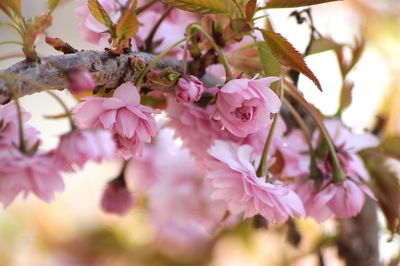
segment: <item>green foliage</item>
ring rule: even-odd
[[[256,42],[262,67],[263,67],[264,75],[267,76],[280,76],[280,65],[279,63],[273,54],[271,50],[271,49],[266,42],[262,42],[258,41]]]
[[[48,6],[49,10],[53,11],[57,7],[60,2],[60,0],[48,0]]]
[[[203,14],[212,14],[223,13],[221,14],[227,13],[227,9],[226,7],[225,0],[171,0],[161,0],[164,2],[170,5],[184,10],[189,11],[195,12]]]
[[[99,0],[88,0],[88,6],[91,13],[94,18],[100,23],[106,26],[113,36],[114,30],[114,25],[111,18],[103,7],[98,1]]]

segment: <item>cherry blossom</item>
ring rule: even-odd
[[[271,83],[279,79],[271,77],[257,80],[239,79],[232,80],[227,83],[218,91],[217,98],[217,109],[215,113],[214,118],[218,119],[229,132],[238,137],[243,137],[267,127],[271,122],[271,113],[278,113],[281,105],[279,98],[270,88]]]
[[[204,91],[203,84],[197,77],[190,75],[185,75],[180,78],[179,78],[177,83],[176,86],[176,97],[177,101],[181,103],[186,102],[195,102],[199,100],[200,100],[201,96]]]
[[[143,150],[143,143],[150,143],[152,138],[157,134],[157,128],[155,120],[153,116],[156,112],[151,108],[140,104],[140,96],[136,88],[132,83],[128,82],[121,85],[117,88],[111,98],[105,98],[92,96],[84,98],[84,102],[80,103],[75,109],[75,117],[78,124],[84,127],[93,127],[111,131],[116,142],[119,153],[126,159],[136,155],[141,155]]]
[[[238,214],[243,212],[245,217],[251,217],[257,214],[261,214],[264,218],[273,223],[278,223],[286,220],[291,216],[304,216],[305,213],[303,205],[299,197],[288,187],[280,181],[267,182],[261,177],[257,177],[253,164],[256,158],[253,158],[253,148],[248,145],[237,146],[237,144],[220,141],[215,141],[215,144],[210,148],[209,153],[211,157],[207,164],[208,168],[207,173],[207,177],[211,179],[214,190],[212,197],[227,202],[229,210],[234,214]]]
[[[104,159],[110,159],[114,155],[116,147],[110,132],[104,130],[92,129],[86,129],[82,130],[76,129],[61,136],[59,144],[55,151],[55,155],[57,162],[64,171],[73,171],[72,166],[76,165],[81,168],[84,166],[87,161],[92,160],[99,163]]]

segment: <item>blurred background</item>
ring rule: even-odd
[[[302,238],[299,247],[293,247],[288,240],[288,236],[295,237],[286,225],[254,230],[250,223],[244,223],[220,234],[204,248],[197,250],[171,252],[170,247],[154,245],[156,233],[144,208],[139,205],[122,218],[102,213],[99,207],[99,201],[106,183],[118,174],[120,162],[108,162],[100,165],[88,164],[83,171],[77,174],[65,176],[66,188],[65,193],[57,194],[54,202],[47,204],[31,196],[24,200],[20,197],[6,210],[0,207],[0,266],[102,265],[201,265],[224,266],[299,265],[319,265],[322,254],[325,259],[325,265],[342,265],[334,246],[330,245],[335,232],[335,221],[329,221],[320,225],[310,220],[295,221]],[[347,0],[341,2],[324,4],[312,8],[314,23],[320,33],[344,44],[355,45],[357,40],[364,40],[366,44],[364,52],[358,64],[348,77],[354,84],[352,104],[343,112],[342,120],[356,131],[369,127],[376,120],[378,115],[387,118],[386,134],[400,134],[399,108],[400,104],[400,0]],[[321,82],[324,92],[320,93],[308,79],[300,77],[299,86],[308,100],[315,104],[326,116],[335,114],[339,106],[340,90],[343,84],[337,60],[333,50],[306,57],[307,62]],[[42,116],[61,113],[62,109],[47,94],[37,94],[22,98],[23,107],[33,113],[32,124],[41,131],[44,149],[50,149],[57,145],[57,136],[69,130],[67,121],[46,119]],[[79,18],[74,12],[80,1],[67,1],[54,11],[53,24],[47,33],[53,37],[60,37],[78,49],[99,49],[84,41],[79,29]],[[270,17],[276,30],[290,40],[298,50],[304,51],[309,37],[308,26],[298,24],[294,18],[289,16],[293,9],[269,11]],[[388,242],[389,236],[384,226],[384,220],[380,214],[380,249],[383,262],[399,255],[400,245],[397,237]],[[43,0],[24,0],[23,5],[23,14],[28,17],[37,15],[46,10],[47,2]],[[20,54],[18,46],[0,45],[0,57]],[[42,37],[37,47],[40,55],[59,54],[49,46],[44,44]],[[13,39],[15,35],[4,28],[0,28],[0,42]],[[23,58],[0,59],[0,69],[6,68]],[[60,96],[72,107],[77,102],[66,92],[59,92]],[[7,20],[1,14],[0,20]]]

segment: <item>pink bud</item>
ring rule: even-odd
[[[197,77],[190,75],[185,75],[180,78],[179,79],[176,85],[176,97],[177,101],[181,103],[186,102],[195,102],[199,100],[204,90],[203,84]]]
[[[94,88],[96,84],[91,75],[86,69],[82,69],[81,68],[70,71],[68,74],[68,78],[69,88],[72,92],[77,93],[90,90]]]
[[[105,212],[110,213],[121,215],[125,214],[135,204],[135,200],[133,196],[126,186],[124,178],[120,176],[108,183],[106,188],[102,196],[101,203],[101,207]]]

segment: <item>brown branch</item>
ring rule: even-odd
[[[382,265],[379,263],[378,240],[378,232],[377,209],[376,204],[372,199],[367,199],[364,208],[358,216],[352,219],[342,220],[340,222],[340,230],[338,242],[339,255],[344,258],[347,266],[377,266]]]
[[[66,71],[79,67],[83,67],[93,74],[97,85],[107,88],[114,88],[123,82],[134,81],[138,76],[140,72],[131,67],[130,63],[130,59],[137,58],[142,60],[147,64],[153,60],[154,56],[150,54],[133,52],[117,56],[110,56],[108,52],[88,51],[81,51],[77,53],[45,57],[39,62],[31,62],[21,61],[3,71],[7,73],[18,75],[19,79],[14,79],[13,81],[17,89],[20,96],[28,95],[46,90],[64,90],[68,85],[66,75]],[[5,80],[0,78],[0,105],[10,101],[12,93]],[[178,70],[180,66],[180,61],[174,60],[162,60],[157,64],[156,68],[160,69],[171,67]],[[37,81],[35,82],[23,82],[22,79]],[[42,86],[37,85],[42,84]]]

